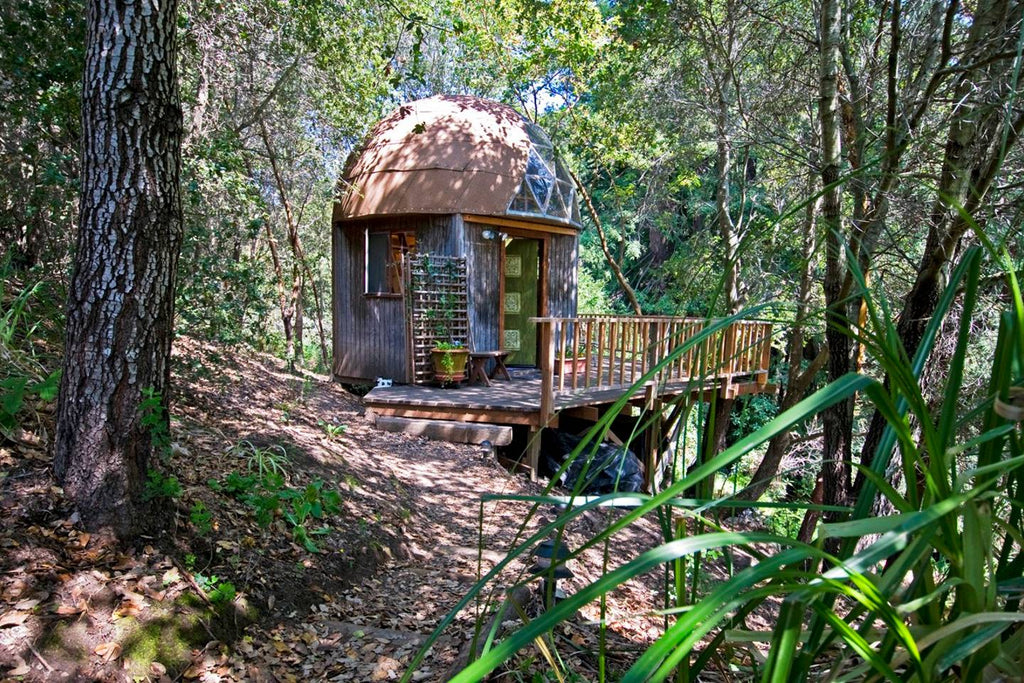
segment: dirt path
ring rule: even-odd
[[[175,665],[151,664],[122,641],[125,604],[139,597],[131,616],[143,627],[169,610],[179,613],[178,598],[214,577],[239,591],[235,604],[255,607],[256,622],[247,626],[239,617],[236,628],[210,628],[178,656],[178,672],[187,680],[389,680],[400,677],[423,641],[480,576],[506,555],[521,530],[531,530],[554,513],[544,510],[528,520],[529,502],[480,503],[481,494],[533,495],[543,490],[522,476],[511,475],[483,449],[376,431],[365,419],[359,399],[325,377],[290,374],[279,360],[255,353],[232,354],[188,340],[176,345],[172,433],[175,443],[168,467],[184,488],[169,530],[149,543],[124,553],[105,550],[76,529],[65,502],[49,493],[38,451],[27,450],[24,484],[37,486],[37,500],[9,486],[6,509],[22,515],[26,525],[8,533],[21,551],[31,528],[56,528],[60,541],[39,571],[59,565],[66,574],[36,575],[21,589],[11,592],[13,572],[31,576],[34,568],[7,552],[3,568],[9,577],[0,586],[10,611],[20,604],[26,617],[5,627],[0,616],[0,664],[29,680],[53,680],[53,669],[67,674],[64,680],[169,680]],[[310,552],[291,534],[281,509],[268,529],[257,524],[250,507],[222,489],[232,472],[242,476],[268,456],[281,466],[289,486],[298,490],[318,480],[341,493],[341,512],[328,518],[330,532],[313,538],[319,552]],[[612,626],[625,649],[640,648],[654,636],[658,620],[648,615],[659,604],[657,576],[631,583],[610,596],[608,608]],[[474,610],[467,607],[435,645],[415,673],[415,680],[443,681],[473,629]],[[657,525],[647,522],[631,529],[612,550],[611,567],[657,542]],[[568,593],[599,576],[603,557],[594,549],[572,565],[576,577],[564,583]],[[580,614],[581,633],[562,633],[569,655],[586,671],[587,620],[597,618],[596,607]],[[599,511],[575,522],[566,539],[576,548],[615,512]],[[500,588],[518,581],[524,568],[517,560],[495,585]],[[54,634],[72,620],[80,643],[72,647]],[[72,594],[88,597],[88,612],[76,609]],[[205,529],[195,513],[197,506],[208,515]],[[36,595],[40,603],[29,606],[24,599]],[[149,658],[160,659],[160,647]]]

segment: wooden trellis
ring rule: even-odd
[[[409,350],[410,376],[414,384],[424,384],[434,379],[429,351],[439,342],[459,343],[463,346],[468,346],[468,302],[466,258],[421,254],[415,254],[407,258],[407,267],[403,268],[405,284]]]

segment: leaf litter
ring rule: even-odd
[[[324,376],[290,374],[278,359],[252,352],[230,352],[186,338],[176,342],[169,472],[178,478],[184,491],[178,501],[161,501],[170,511],[163,530],[127,549],[100,534],[86,533],[52,477],[44,440],[0,442],[0,509],[6,521],[0,539],[0,680],[383,681],[399,679],[430,633],[466,591],[512,547],[529,508],[525,503],[486,503],[481,516],[481,494],[531,494],[542,490],[522,476],[512,475],[480,448],[376,431],[367,420],[358,398]],[[237,445],[244,442],[264,451],[280,449],[288,484],[300,488],[318,478],[342,494],[339,513],[323,520],[330,529],[315,537],[316,553],[296,540],[279,511],[267,528],[258,524],[249,505],[208,485],[251,465]],[[628,582],[607,599],[611,660],[627,661],[658,635],[659,577],[649,576]],[[414,681],[443,681],[468,650],[478,609],[464,609],[412,675]],[[585,673],[596,647],[597,605],[592,605],[554,632],[555,645]],[[658,542],[657,524],[645,519],[612,553],[612,567]],[[599,577],[603,557],[592,549],[572,564],[576,577],[562,583],[569,592]],[[579,546],[615,512],[592,511],[566,533],[569,546]],[[524,565],[516,561],[501,578],[496,593],[522,579]],[[229,582],[237,593],[215,604],[209,596]],[[195,508],[210,512],[206,530],[195,524]],[[163,642],[172,628],[183,634],[177,646]],[[535,653],[525,653],[511,666],[528,666]]]

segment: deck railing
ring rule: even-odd
[[[771,341],[771,323],[759,321],[737,321],[715,330],[693,347],[670,359],[674,351],[714,323],[709,319],[654,316],[581,316],[531,318],[538,326],[542,383],[541,412],[544,419],[552,414],[556,400],[566,394],[628,388],[656,366],[663,365],[648,381],[655,388],[685,385],[689,383],[718,384],[727,392],[734,383],[745,378],[763,386],[767,383]]]

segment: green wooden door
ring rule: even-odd
[[[529,318],[539,315],[538,295],[539,287],[539,243],[535,240],[514,238],[504,248],[504,299],[502,303],[504,328],[503,349],[512,352],[507,362],[519,365],[535,366],[537,362],[537,339],[536,324],[528,322]]]

